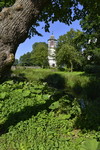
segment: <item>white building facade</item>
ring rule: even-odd
[[[48,58],[49,66],[52,67],[56,67],[57,66],[56,61],[56,49],[57,41],[54,36],[55,35],[51,35],[50,38],[49,40],[48,38]]]

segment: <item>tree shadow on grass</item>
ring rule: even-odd
[[[21,82],[28,81],[28,79],[26,78],[24,73],[20,73],[19,75],[12,74],[12,71],[11,74],[1,79],[0,80],[0,84],[1,84],[6,81],[13,80],[14,82],[18,81],[16,82]]]
[[[89,102],[86,106],[85,104],[85,108],[82,109],[82,113],[81,114],[77,119],[75,123],[75,127],[80,129],[84,132],[88,131],[86,130],[92,131],[90,130],[100,131],[100,102]]]
[[[99,131],[100,129],[100,77],[98,76],[93,75],[89,75],[90,77],[89,81],[83,88],[80,83],[76,83],[74,87],[75,92],[79,95],[80,93],[80,101],[85,104],[84,105],[81,109],[82,113],[81,114],[77,119],[75,125],[78,128],[82,129],[83,131],[90,130],[94,130]]]
[[[89,78],[89,81],[85,83],[85,82],[84,80],[82,85],[81,82],[81,80],[77,80],[77,81],[74,86],[73,89],[73,91],[76,95],[83,96],[83,98],[87,99],[89,101],[94,101],[96,99],[100,98],[100,77],[89,75],[88,74]]]
[[[21,82],[27,81],[27,78],[25,77],[25,73],[21,73],[18,75],[12,75],[10,79],[11,79],[16,82],[16,81]]]
[[[27,120],[33,116],[34,115],[35,117],[38,113],[39,112],[44,111],[42,110],[47,110],[47,112],[51,111],[49,109],[49,107],[54,101],[50,99],[51,100],[49,100],[44,104],[38,104],[34,106],[27,106],[19,112],[14,113],[10,113],[7,119],[4,124],[1,124],[0,127],[0,133],[1,135],[7,133],[9,129],[10,126],[15,126],[18,122]]]
[[[65,87],[65,81],[64,77],[59,74],[55,73],[50,75],[49,74],[46,78],[45,76],[45,79],[42,80],[45,82],[47,82],[48,86],[58,89],[64,89]]]

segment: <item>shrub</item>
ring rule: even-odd
[[[88,73],[100,73],[100,66],[98,65],[86,65],[84,69],[85,72]]]

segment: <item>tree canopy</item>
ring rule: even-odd
[[[58,41],[57,50],[58,51],[61,47],[62,45],[66,43],[73,46],[78,50],[76,51],[81,51],[82,47],[81,49],[82,45],[81,40],[80,40],[82,37],[83,36],[83,32],[79,30],[76,30],[76,31],[72,28],[71,27],[70,31],[69,31],[65,34],[59,37]]]
[[[87,17],[86,15],[85,17],[81,19],[80,23],[84,33],[83,36],[83,42],[82,40],[83,45],[82,43],[84,49],[85,65],[87,64],[94,65],[100,65],[99,58],[100,60],[100,16],[99,12],[96,11],[88,14],[87,13]],[[95,5],[94,6],[95,8]]]
[[[73,69],[75,66],[75,64],[81,65],[81,46],[82,46],[81,44],[80,37],[83,33],[82,32],[78,30],[76,31],[73,29],[70,30],[70,31],[63,35],[59,37],[58,41],[56,54],[57,56],[57,64],[60,66],[66,66],[67,68],[71,68],[71,71],[73,71]]]
[[[33,44],[32,47],[33,48],[32,51],[27,53],[22,56],[21,56],[19,61],[20,65],[25,66],[37,66],[44,67],[42,68],[48,67],[48,48],[46,43],[44,42],[37,42]]]
[[[35,43],[33,46],[34,49],[33,50],[31,53],[31,58],[34,65],[38,66],[43,67],[43,68],[48,67],[48,47],[46,43],[44,42],[38,42],[40,43]]]
[[[31,66],[32,65],[31,58],[31,53],[29,52],[20,57],[19,62],[20,65],[23,66]]]

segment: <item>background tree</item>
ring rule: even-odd
[[[56,54],[57,56],[57,61],[58,65],[62,65],[60,66],[66,65],[71,68],[71,72],[73,69],[73,63],[74,65],[74,69],[77,70],[82,69],[82,63],[83,59],[82,52],[82,45],[81,38],[83,34],[84,33],[78,30],[76,31],[73,29],[70,30],[70,31],[63,35],[59,37],[58,41]]]
[[[31,60],[31,53],[29,52],[20,57],[19,61],[19,65],[24,66],[32,66],[33,64]]]
[[[85,61],[84,66],[88,64],[91,65],[100,65],[99,58],[100,60],[100,14],[98,11],[95,15],[94,12],[91,13],[93,14],[90,13],[82,19],[80,23],[82,28],[84,32],[83,39],[83,43],[84,53]],[[95,5],[94,6],[95,8]]]
[[[43,68],[48,67],[48,47],[46,43],[44,42],[38,42],[40,43],[35,43],[33,46],[33,51],[31,53],[31,58],[34,65],[38,66],[43,67]]]
[[[77,50],[77,51],[81,51],[82,49],[82,45],[81,40],[83,33],[82,31],[78,30],[75,31],[72,27],[70,30],[71,31],[69,31],[65,34],[59,37],[58,41],[57,50],[58,52],[61,46],[62,48],[62,45],[67,43],[68,44],[75,47]]]
[[[61,66],[66,66],[66,67],[71,69],[71,73],[73,71],[74,65],[75,63],[79,64],[82,62],[80,61],[79,52],[75,49],[76,48],[72,46],[66,43],[65,45],[64,43],[58,52],[57,55],[57,64]]]

